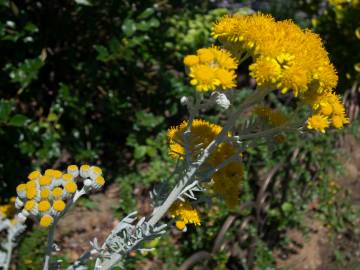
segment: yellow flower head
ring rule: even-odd
[[[39,184],[42,186],[46,186],[51,184],[52,181],[50,177],[46,175],[42,176],[41,176],[39,180]]]
[[[58,200],[54,201],[53,205],[53,209],[57,211],[58,212],[60,212],[64,210],[66,205],[65,206],[65,202],[62,200]]]
[[[47,169],[46,171],[45,169],[45,174],[46,176],[53,177],[54,175],[54,170],[52,169]]]
[[[224,89],[230,89],[236,87],[236,75],[234,71],[232,70],[227,70],[222,68],[218,68],[216,71],[216,76],[218,79],[223,90]]]
[[[210,67],[211,66],[200,64],[202,65],[197,65],[192,67],[190,70],[190,75],[191,79],[190,83],[195,86],[196,86],[196,90],[201,92],[204,91],[212,91],[216,89],[216,87],[220,85],[220,81],[217,79],[216,72],[216,68]]]
[[[349,123],[349,119],[343,115],[333,115],[331,120],[332,126],[338,129],[343,128],[344,124],[348,124]]]
[[[301,93],[302,93],[306,91],[308,86],[308,77],[306,73],[300,66],[294,65],[282,71],[282,74],[281,79],[279,85],[281,89],[281,92],[284,93],[288,92],[288,90],[292,90],[294,94],[294,96],[298,96],[300,92]]]
[[[199,57],[196,55],[189,55],[185,56],[185,57],[183,61],[185,65],[189,67],[199,64]]]
[[[103,177],[101,176],[97,176],[95,179],[96,184],[97,184],[101,186],[103,186],[105,183],[105,181]]]
[[[259,86],[263,86],[273,88],[275,88],[276,84],[280,78],[281,74],[281,68],[278,62],[274,59],[272,59],[268,57],[264,57],[262,58],[258,58],[254,63],[249,66],[250,74],[256,81]]]
[[[38,205],[38,208],[40,212],[45,212],[49,210],[51,206],[50,202],[46,200],[41,201]]]
[[[53,194],[54,198],[59,198],[61,197],[63,193],[63,189],[60,187],[55,187],[52,191],[52,196]]]
[[[40,193],[40,196],[42,200],[47,200],[49,198],[50,194],[51,194],[49,189],[42,189]]]
[[[31,200],[35,198],[37,194],[37,190],[36,187],[32,186],[28,187],[27,186],[26,193],[26,198],[29,200]]]
[[[64,182],[65,180],[65,182],[72,181],[74,179],[73,175],[72,175],[68,173],[67,173],[65,174],[64,174],[62,178]]]
[[[64,189],[65,187],[65,190],[69,193],[75,193],[77,189],[77,186],[75,182],[71,181],[67,183],[66,182]]]
[[[46,228],[50,226],[50,224],[51,226],[54,220],[52,216],[48,215],[45,215],[41,217],[40,222],[40,226]]]
[[[327,117],[320,114],[316,114],[308,118],[308,122],[307,127],[310,129],[314,129],[319,131],[323,133],[325,132],[325,129],[329,127],[329,122]]]
[[[195,157],[198,153],[195,148],[202,143],[202,147],[206,147],[221,131],[221,127],[201,119],[193,119],[192,125],[191,132],[189,136],[189,144],[190,150]],[[188,125],[188,121],[184,121],[178,126],[170,128],[167,133],[169,142],[169,146],[170,150],[169,152],[171,157],[175,159],[181,158],[185,152],[184,147],[184,135],[183,135],[186,130]]]
[[[30,211],[34,209],[37,205],[36,201],[34,200],[28,200],[25,204],[24,209],[27,209],[25,210]]]
[[[218,88],[225,90],[236,86],[236,76],[234,71],[237,67],[237,62],[229,52],[214,46],[210,48],[202,48],[197,51],[197,55],[189,55],[184,58],[184,64],[190,68],[190,73],[189,75],[191,79],[190,83],[195,86],[197,91],[213,91]]]
[[[34,180],[38,178],[39,176],[40,178],[40,174],[41,175],[39,171],[35,171],[31,172],[28,176],[29,181],[30,180]]]

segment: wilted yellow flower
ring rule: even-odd
[[[288,122],[288,118],[282,113],[271,108],[267,106],[258,106],[253,110],[254,114],[255,114],[273,126],[280,126]]]
[[[213,175],[213,183],[211,186],[213,190],[217,193],[222,196],[226,204],[230,208],[234,208],[238,204],[241,184],[243,177],[243,165],[239,162],[232,162],[222,169],[217,172]]]

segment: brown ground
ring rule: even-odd
[[[90,247],[89,241],[93,240],[96,237],[101,244],[107,235],[116,224],[116,220],[113,215],[114,211],[113,206],[114,208],[119,201],[118,196],[118,191],[115,185],[108,187],[105,193],[100,193],[91,195],[91,201],[94,202],[94,208],[87,208],[83,206],[76,206],[74,210],[67,214],[66,218],[62,219],[59,223],[55,238],[55,243],[61,243],[61,250],[65,251],[68,258],[72,261],[74,261],[80,257],[82,253],[88,250]]]
[[[334,264],[334,249],[341,250],[346,256],[349,262],[340,269],[344,270],[360,270],[360,243],[354,243],[354,233],[360,235],[359,231],[351,232],[347,232],[336,236],[335,245],[330,243],[327,229],[323,225],[321,222],[314,220],[308,220],[306,224],[310,227],[311,233],[305,240],[300,232],[293,230],[288,232],[289,238],[293,240],[290,255],[277,254],[278,259],[277,261],[278,267],[286,267],[292,270],[338,270],[340,267]],[[345,135],[342,147],[343,151],[339,153],[339,157],[343,164],[346,174],[338,181],[342,190],[350,196],[353,202],[360,203],[360,144],[350,135]],[[358,217],[357,223],[360,224],[360,217]]]

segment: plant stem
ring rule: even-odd
[[[47,247],[45,259],[43,270],[51,270],[50,265],[51,257],[53,246],[55,229],[56,225],[55,221],[50,227],[49,229],[47,241]]]
[[[12,255],[13,244],[12,242],[13,238],[13,234],[11,233],[11,229],[9,226],[8,238],[7,253],[6,262],[4,266],[4,270],[10,269],[9,268],[10,264]]]
[[[179,196],[186,186],[192,182],[198,170],[206,161],[219,144],[223,142],[228,135],[228,133],[234,126],[236,122],[242,113],[255,103],[263,99],[271,90],[269,89],[262,89],[256,91],[251,95],[240,105],[240,109],[233,114],[227,122],[219,134],[204,150],[201,156],[196,161],[192,162],[191,157],[190,149],[186,135],[184,140],[186,152],[185,162],[187,160],[187,166],[189,166],[185,173],[178,178],[180,178],[178,183],[165,200],[162,205],[154,209],[147,224],[154,226],[165,216],[169,209],[176,200],[178,200]],[[110,270],[122,259],[123,254],[117,253],[113,253],[106,260],[102,261],[98,258],[95,265],[95,269]],[[197,106],[199,106],[198,99],[196,105],[196,106],[190,110],[190,115],[187,130],[187,132],[191,132],[192,121],[198,112]],[[129,247],[129,251],[142,241],[140,240],[133,247]],[[105,248],[107,239],[101,247]],[[108,238],[116,232],[113,231]]]

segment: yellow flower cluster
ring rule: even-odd
[[[214,46],[210,48],[202,48],[198,50],[196,55],[187,55],[184,59],[184,63],[189,70],[189,75],[191,79],[190,83],[195,86],[197,91],[213,91],[217,89],[227,90],[236,87],[236,77],[235,70],[237,67],[237,62],[228,51],[219,48],[219,47]]]
[[[326,128],[330,127],[330,124],[334,127],[338,129],[349,123],[349,120],[346,115],[344,107],[339,96],[331,92],[325,92],[321,93],[310,93],[304,96],[303,101],[311,106],[314,112],[313,116],[309,117],[307,127],[310,129],[315,129],[320,131],[324,133]]]
[[[232,45],[229,47],[237,47],[241,50],[253,56],[254,62],[250,67],[251,75],[256,79],[258,84],[274,88],[280,88],[284,94],[291,89],[296,96],[311,89],[317,91],[321,92],[335,87],[337,83],[337,77],[336,72],[330,61],[319,36],[308,30],[304,31],[291,21],[280,21],[276,22],[270,15],[255,14],[250,16],[226,16],[221,18],[213,27],[213,36],[220,39],[226,45]]]
[[[223,17],[214,25],[212,33],[213,37],[220,39],[224,44],[225,47],[237,54],[241,53],[252,56],[253,62],[249,67],[250,75],[257,80],[258,86],[270,89],[280,89],[282,93],[286,93],[291,90],[296,97],[309,99],[310,97],[325,98],[333,93],[333,89],[337,86],[338,77],[319,36],[308,30],[303,30],[291,21],[276,21],[271,16],[258,13],[250,16],[244,16],[236,15]],[[318,130],[323,132],[329,125],[326,115],[316,115],[308,119],[308,127]],[[344,115],[342,124],[336,120],[337,124],[333,125],[338,128],[342,127],[348,121]],[[339,101],[339,106],[343,106]]]
[[[88,189],[98,189],[102,187],[105,182],[102,176],[102,171],[99,167],[86,165],[82,165],[80,169],[75,165],[69,165],[66,173],[62,173],[60,170],[48,169],[42,175],[40,171],[34,171],[29,174],[27,182],[17,186],[17,197],[15,201],[15,207],[22,210],[19,215],[24,219],[31,215],[40,219],[40,225],[43,227],[48,227],[53,223],[55,218],[59,217],[66,208],[67,204],[72,198],[78,190],[78,186],[81,182],[80,177],[85,178],[83,185],[88,187]]]
[[[240,184],[243,177],[243,168],[241,162],[237,161],[238,162],[232,162],[220,169],[213,175],[211,187],[214,191],[222,196],[227,204],[230,208],[235,207],[238,201],[240,189]],[[201,149],[207,147],[214,138],[221,132],[222,128],[221,126],[211,123],[201,119],[193,119],[191,132],[187,139],[188,139],[189,150],[191,154],[192,158],[196,159]],[[168,129],[169,150],[170,156],[174,159],[183,158],[185,154],[185,146],[184,134],[189,123],[185,121],[178,126]],[[215,168],[237,152],[233,145],[224,142],[219,145],[210,156],[207,161],[208,164]]]
[[[268,123],[273,126],[279,126],[283,125],[288,122],[288,118],[282,113],[279,111],[274,110],[271,108],[267,106],[256,106],[253,112],[262,119]]]
[[[176,219],[176,227],[180,230],[184,230],[187,224],[201,225],[201,222],[198,211],[194,208],[192,206],[189,202],[176,201],[169,209],[169,213],[172,218]]]

